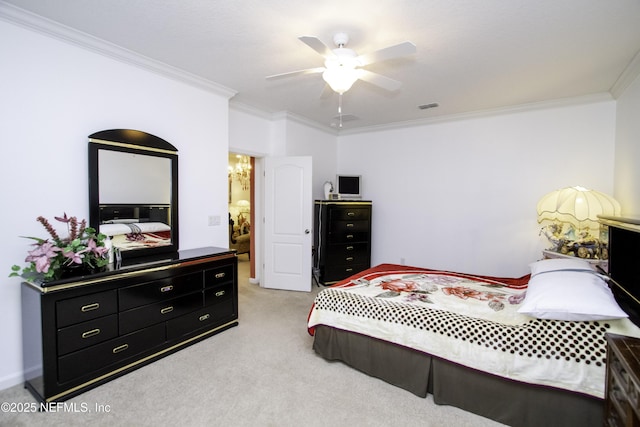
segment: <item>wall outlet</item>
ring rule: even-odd
[[[218,215],[210,215],[208,218],[208,225],[211,226],[219,226],[221,223],[221,217]]]

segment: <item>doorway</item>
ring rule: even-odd
[[[255,222],[255,158],[244,154],[229,152],[228,169],[228,200],[229,222],[229,248],[237,250],[238,262],[248,262],[250,266],[249,278],[255,278],[255,230],[253,226]]]

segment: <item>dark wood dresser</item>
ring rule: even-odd
[[[371,249],[371,225],[372,201],[320,200],[316,200],[314,212],[314,276],[319,283],[326,284],[334,283],[370,267]]]
[[[143,263],[139,260],[110,271],[45,283],[25,282],[22,286],[23,354],[26,386],[42,403],[64,400],[156,360],[238,324],[237,258],[234,252],[227,249],[202,248],[182,251]]]
[[[629,427],[640,427],[640,339],[612,334],[607,334],[607,341],[608,346],[607,353],[606,384],[604,422],[604,426]]]

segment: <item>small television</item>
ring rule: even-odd
[[[336,192],[340,199],[361,199],[361,176],[357,175],[346,175],[338,174],[336,178]]]

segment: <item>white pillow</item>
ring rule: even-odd
[[[517,312],[541,319],[577,321],[602,320],[624,318],[629,316],[619,306],[607,284],[597,274],[586,271],[549,271],[544,274],[535,275],[530,279],[525,298]]]
[[[147,222],[145,223],[138,223],[136,224],[137,226],[140,230],[140,232],[151,232],[170,231],[171,229],[167,224],[160,222]]]
[[[594,270],[590,263],[580,258],[554,258],[552,259],[546,259],[535,262],[529,265],[531,271],[531,275],[534,276],[537,274],[546,272],[562,270],[577,270],[594,271]]]
[[[99,232],[109,236],[113,236],[123,234],[127,234],[131,233],[131,228],[124,224],[101,224],[99,228]]]

